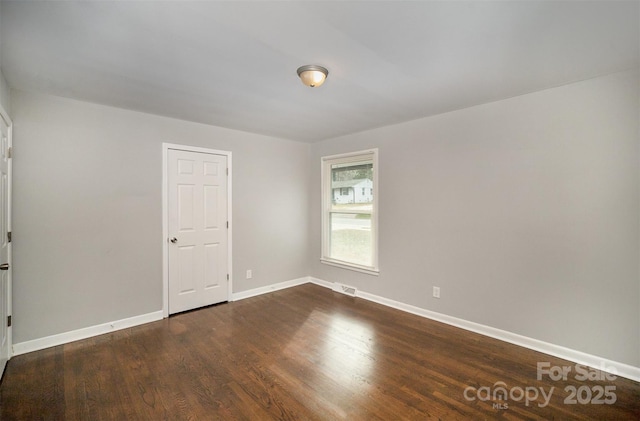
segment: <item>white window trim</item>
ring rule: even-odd
[[[379,214],[378,210],[379,198],[379,180],[378,148],[359,151],[322,157],[321,160],[321,197],[322,215],[321,256],[320,261],[325,264],[368,274],[375,275],[379,275],[378,249],[378,226]],[[371,213],[372,245],[372,266],[364,266],[331,258],[329,255],[329,234],[330,224],[329,217],[332,198],[331,181],[330,179],[331,175],[330,165],[345,162],[352,162],[353,158],[362,157],[373,161],[373,195],[374,199]]]

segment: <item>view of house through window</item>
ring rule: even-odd
[[[323,158],[324,197],[323,206],[325,213],[323,217],[323,260],[376,271],[377,267],[377,250],[375,226],[375,197],[376,187],[375,167],[376,151],[369,151],[353,155],[330,157]]]

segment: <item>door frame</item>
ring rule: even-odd
[[[8,220],[7,227],[7,232],[12,232],[12,169],[13,159],[10,157],[7,164],[7,216]],[[12,266],[12,241],[7,244],[8,262],[11,265],[7,275],[7,312],[8,316],[12,316],[12,274],[13,270]],[[12,136],[13,126],[12,121],[5,109],[0,104],[0,117],[4,120],[7,125],[8,148],[12,148],[13,137]],[[7,330],[8,352],[8,360],[10,360],[13,354],[12,330],[12,326],[9,326]],[[6,323],[6,321],[2,321],[2,323]]]
[[[169,236],[168,169],[168,156],[169,150],[177,150],[226,156],[227,158],[228,175],[227,180],[227,211],[229,226],[227,231],[228,239],[228,256],[227,260],[229,277],[228,286],[228,301],[232,301],[233,279],[232,252],[232,161],[232,152],[192,146],[169,143],[162,143],[162,224],[163,264],[162,268],[163,276],[163,301],[162,306],[163,318],[169,317],[169,263],[168,254],[169,250],[168,245]]]

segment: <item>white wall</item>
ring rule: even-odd
[[[640,319],[639,92],[638,70],[594,79],[424,119],[329,140],[312,145],[311,215],[311,275],[330,282],[342,282],[373,294],[624,363],[640,367]],[[375,277],[319,263],[320,249],[320,162],[321,156],[376,147],[380,150],[380,276]],[[441,287],[441,299],[431,298],[433,285]]]
[[[409,304],[640,367],[640,268],[639,75],[634,70],[424,119],[308,145],[66,99],[13,91],[11,101],[15,145],[14,174],[14,344],[161,309],[161,142],[180,143],[233,151],[235,293],[307,275],[357,286],[361,290]],[[320,156],[370,148],[380,149],[380,276],[376,277],[320,264]],[[442,287],[441,300],[430,298],[433,284]],[[246,269],[253,269],[253,280],[243,280]]]
[[[161,208],[162,141],[233,151],[233,249],[234,293],[308,275],[308,175],[309,145],[66,99],[13,91],[12,104],[15,146],[14,165],[14,298],[14,343],[21,342],[161,310],[162,306],[162,227]],[[245,269],[253,269],[253,280],[244,280]]]
[[[5,111],[11,116],[10,103],[10,89],[6,81],[2,72],[2,59],[1,61],[2,53],[2,41],[0,38],[0,104]],[[2,9],[1,2],[0,4],[0,15]]]
[[[11,110],[10,90],[4,77],[0,69],[0,104],[5,111],[11,116],[12,115]]]

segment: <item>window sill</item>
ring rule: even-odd
[[[345,269],[363,273],[375,276],[379,276],[379,269],[373,269],[365,267],[350,264],[339,261],[332,260],[323,258],[319,260],[324,264]]]

